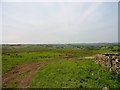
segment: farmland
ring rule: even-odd
[[[120,82],[120,78],[118,75],[108,71],[108,70],[100,65],[95,63],[94,60],[94,55],[99,54],[108,53],[110,54],[119,53],[119,48],[117,44],[37,44],[29,44],[15,45],[11,45],[7,44],[9,45],[3,45],[2,48],[2,63],[3,83],[2,87],[5,88],[101,88],[106,87],[115,88],[119,88]]]

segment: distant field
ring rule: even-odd
[[[32,88],[30,87],[39,88],[67,88],[86,88],[84,87],[91,88],[95,88],[99,87],[100,88],[105,87],[105,86],[114,88],[119,87],[120,82],[119,84],[120,79],[118,75],[113,74],[104,68],[99,65],[94,63],[92,59],[83,59],[86,57],[95,57],[93,56],[97,54],[110,53],[119,53],[118,46],[119,45],[102,45],[98,46],[94,45],[93,46],[89,45],[76,45],[67,44],[63,45],[3,45],[2,50],[2,61],[3,81],[3,87],[15,87],[13,88],[20,87],[27,87]],[[21,86],[23,82],[25,86]]]

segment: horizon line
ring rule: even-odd
[[[113,43],[120,44],[120,42],[83,42],[81,43],[78,42],[74,43],[0,43],[0,44],[4,45],[2,44],[21,44],[19,45],[24,44],[112,44]]]

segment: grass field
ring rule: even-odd
[[[97,54],[110,53],[119,53],[118,46],[119,45],[99,45],[101,46],[95,45],[76,45],[66,44],[64,45],[3,45],[2,50],[2,62],[3,82],[3,88],[17,88],[21,87],[36,88],[101,88],[106,87],[115,88],[119,88],[120,83],[120,79],[118,75],[114,74],[98,64],[94,63],[94,59],[85,59],[85,57],[95,57],[93,56]]]
[[[90,60],[83,60],[81,61],[61,61],[54,63],[49,64],[44,67],[40,70],[38,72],[32,82],[30,86],[32,88],[50,88],[48,87],[55,88],[94,88],[101,88],[107,86],[107,87],[111,87],[115,88],[119,87],[120,82],[118,82],[118,77],[115,75],[111,75],[113,74],[109,72],[103,68],[101,66],[97,65]]]

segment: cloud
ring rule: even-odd
[[[0,43],[2,43],[2,4],[0,2]]]
[[[94,2],[96,3],[90,2],[86,3],[66,2],[56,3],[58,2],[51,3],[47,2],[43,2],[39,3],[4,3],[3,6],[3,43],[59,43],[86,42],[116,42],[117,40],[117,18],[117,3],[103,3]]]
[[[70,1],[66,0],[33,0],[35,1],[31,0],[0,0],[3,2],[118,2],[120,0],[68,0]]]

